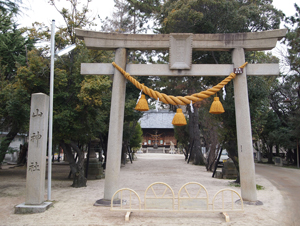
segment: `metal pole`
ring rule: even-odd
[[[53,89],[54,79],[54,60],[55,40],[55,20],[52,20],[51,39],[51,58],[50,77],[50,98],[49,117],[49,131],[48,150],[48,191],[47,198],[50,202],[51,198],[51,185],[52,175],[51,177],[52,171],[52,141],[53,115],[53,93],[54,87]]]

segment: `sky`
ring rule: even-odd
[[[23,5],[27,8],[23,10],[23,14],[20,17],[19,22],[21,27],[29,26],[36,21],[45,23],[45,25],[51,26],[53,20],[55,20],[55,24],[58,26],[64,25],[64,23],[61,15],[57,12],[55,8],[48,3],[49,0],[23,0]],[[114,5],[114,0],[93,0],[89,5],[90,12],[89,16],[97,18],[96,23],[98,19],[98,15],[103,19],[108,16],[110,17],[113,11]],[[58,8],[60,9],[64,7],[68,8],[71,4],[65,0],[56,0]],[[86,0],[81,0],[82,4],[81,5],[85,4]]]
[[[37,21],[42,22],[49,26],[50,26],[54,18],[56,25],[64,25],[63,23],[62,16],[55,10],[56,9],[47,2],[50,0],[23,0],[23,3],[27,9],[23,10],[23,14],[18,22],[19,22],[21,27],[27,26],[31,26],[32,23]],[[102,20],[107,16],[111,16],[114,6],[114,0],[92,0],[88,7],[92,10],[90,15],[96,17],[96,19],[99,14]],[[273,4],[276,8],[282,10],[288,17],[295,14],[294,2],[295,4],[296,0],[273,0]],[[56,0],[59,9],[63,6],[68,7],[69,3],[66,3],[66,0]],[[85,0],[81,0],[80,2],[85,3]],[[96,23],[100,24],[97,18]],[[283,23],[281,26],[283,27]]]
[[[32,23],[37,21],[42,22],[51,28],[52,20],[55,20],[55,26],[65,26],[64,22],[61,15],[57,12],[55,8],[49,4],[49,0],[22,0],[27,10],[22,10],[23,12],[18,21],[21,27],[30,27]],[[99,27],[93,27],[92,30],[100,30],[100,20],[98,18],[98,14],[104,20],[107,16],[111,17],[114,7],[114,0],[93,0],[89,3],[90,15],[92,17],[97,17],[95,22]],[[295,9],[294,5],[297,0],[273,0],[273,4],[276,8],[281,10],[288,16],[295,15]],[[274,55],[282,59],[282,54],[286,56],[287,52],[286,50],[286,46],[278,42],[276,46],[272,51],[273,55]],[[65,0],[55,0],[59,9],[61,9],[64,5],[64,7],[68,8],[70,4]],[[284,28],[284,23],[281,23],[280,28]],[[80,0],[80,2],[85,4],[86,0]],[[281,63],[281,71],[284,66],[284,63]]]

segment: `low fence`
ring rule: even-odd
[[[213,212],[222,212],[224,215],[227,223],[229,220],[228,212],[244,212],[243,201],[239,193],[232,189],[221,189],[214,195],[211,204],[209,201],[209,196],[205,187],[201,184],[197,182],[190,182],[183,185],[180,189],[176,198],[173,189],[168,184],[161,182],[155,182],[148,186],[144,195],[144,204],[143,209],[141,199],[138,194],[134,190],[127,188],[120,189],[114,193],[111,203],[111,211],[120,211],[127,212],[125,216],[125,221],[128,221],[131,212],[185,212],[190,213]],[[115,199],[119,199],[122,201],[117,205],[112,203]],[[237,199],[241,200],[239,204],[234,201]]]

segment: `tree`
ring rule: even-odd
[[[84,149],[89,140],[95,137],[99,137],[106,157],[106,147],[108,132],[111,86],[111,79],[107,76],[82,76],[80,73],[80,63],[85,62],[91,63],[94,62],[112,62],[112,52],[91,50],[87,50],[83,43],[76,39],[74,29],[93,25],[92,21],[88,20],[87,16],[89,0],[80,12],[78,9],[78,5],[77,1],[70,1],[71,6],[71,10],[63,9],[59,11],[66,22],[66,27],[59,28],[58,35],[56,38],[57,47],[62,48],[67,44],[77,43],[77,48],[68,55],[57,60],[56,65],[58,73],[62,75],[63,79],[59,89],[55,90],[55,97],[54,102],[59,103],[55,109],[54,120],[55,141],[61,145],[71,158],[72,150],[77,153],[78,161],[74,161],[74,157],[70,159],[71,170],[75,176],[73,183],[75,187],[85,186],[86,180],[84,176],[83,169]],[[136,100],[137,94],[132,102],[132,95],[126,95],[126,107],[124,121],[125,119],[124,127],[128,126],[128,130],[124,130],[125,136],[129,134],[129,140],[124,139],[124,144],[128,144],[133,140],[138,138],[139,130],[137,130],[137,120],[141,117],[141,113],[133,111],[133,104]],[[50,1],[57,9],[55,1]],[[131,93],[131,89],[127,89],[127,94]],[[137,89],[132,93],[138,93]]]
[[[130,140],[130,147],[136,149],[141,147],[142,140],[143,136],[142,138],[143,133],[142,129],[140,125],[140,123],[137,123],[135,127],[134,128],[134,132],[132,133],[133,135],[131,139]]]
[[[102,103],[107,101],[110,92],[111,82],[108,76],[82,76],[80,73],[80,62],[111,62],[112,56],[111,52],[107,52],[91,50],[87,50],[83,42],[78,40],[75,36],[74,28],[78,27],[81,28],[92,24],[87,18],[87,4],[79,11],[77,1],[70,1],[71,9],[63,9],[59,11],[66,21],[66,27],[59,28],[55,36],[56,42],[55,49],[61,49],[72,43],[77,43],[77,48],[66,56],[59,57],[55,62],[54,105],[53,137],[54,147],[59,144],[67,155],[74,178],[72,186],[77,187],[86,186],[86,179],[84,175],[83,161],[85,148],[91,139],[97,137],[105,127],[101,126],[108,114],[102,107]],[[28,52],[26,65],[18,65],[16,79],[25,92],[22,96],[23,98],[28,97],[29,101],[31,93],[40,92],[49,93],[49,76],[50,72],[49,47],[45,47]],[[37,23],[31,28],[25,29],[27,37],[33,40],[49,40],[50,36],[49,29],[42,24]],[[78,155],[78,160],[75,160],[73,153]],[[51,4],[55,5],[55,1],[51,1]],[[27,125],[29,120],[24,120]],[[28,112],[23,116],[29,116]],[[29,107],[29,104],[24,106]]]
[[[129,13],[133,18],[133,22],[134,32],[132,33],[146,32],[150,28],[149,24],[146,28],[144,27],[149,21],[150,20],[154,18],[155,14],[160,8],[160,1],[158,0],[141,0],[143,1],[135,0],[127,0],[128,3]]]
[[[177,1],[168,1],[161,3],[161,10],[157,12],[156,17],[157,26],[156,31],[160,33],[176,33],[180,32],[187,33],[224,33],[241,32],[262,31],[271,29],[275,29],[279,27],[280,20],[283,16],[282,12],[274,8],[271,1],[214,1],[200,0],[196,1],[182,0]],[[163,92],[174,95],[186,95],[196,92],[200,89],[206,89],[212,85],[218,83],[219,78],[210,78],[172,77],[172,79],[168,78],[161,78],[155,81],[157,87],[165,87]],[[231,57],[229,53],[211,52],[193,52],[193,63],[231,63]],[[219,127],[231,134],[230,139],[232,139],[230,146],[232,150],[231,156],[238,166],[237,151],[236,130],[234,121],[233,126],[227,127],[220,125]],[[255,59],[257,60],[259,54],[247,53],[246,57],[248,61]],[[189,124],[195,125],[196,129],[199,124],[198,118],[194,121],[189,112],[190,117]],[[228,112],[232,113],[226,117],[235,120],[234,112],[234,106],[227,106],[233,110]],[[251,102],[253,113],[256,113],[257,106]],[[261,54],[259,61],[263,61],[263,54]],[[194,106],[196,115],[198,108]],[[202,153],[198,146],[197,152]],[[198,141],[201,136],[197,136]],[[233,88],[229,86],[228,90]],[[188,134],[196,134],[191,132]],[[190,145],[193,143],[191,139]],[[194,127],[190,126],[191,130]],[[222,143],[224,141],[218,140]],[[222,94],[220,95],[222,100]]]
[[[33,46],[34,40],[27,37],[23,37],[24,32],[17,28],[17,24],[15,21],[15,17],[19,11],[19,5],[14,1],[0,1],[0,80],[0,97],[1,95],[0,104],[0,130],[2,131],[6,130],[8,132],[4,139],[1,140],[0,149],[0,163],[2,163],[9,146],[11,142],[20,131],[26,129],[29,115],[29,107],[30,97],[16,78],[17,72],[17,67],[26,65],[27,61],[27,53]]]
[[[220,120],[221,115],[213,115],[209,113],[211,102],[208,100],[203,100],[201,103],[199,110],[199,116],[200,120],[199,120],[201,135],[203,136],[205,149],[206,151],[206,167],[207,171],[213,171],[216,161],[219,152],[222,146],[222,143],[220,134],[220,130],[222,130],[222,121],[220,124],[221,118]]]
[[[299,80],[299,47],[297,43],[299,42],[299,14],[300,10],[298,5],[295,4],[296,13],[295,16],[287,17],[285,18],[286,26],[289,29],[284,42],[288,47],[288,55],[285,60],[285,61],[290,68],[290,71],[282,73],[279,81],[278,81],[272,85],[270,95],[270,104],[275,115],[277,122],[276,130],[270,132],[271,136],[270,138],[271,142],[276,144],[276,154],[279,154],[279,147],[282,147],[285,151],[287,155],[287,162],[296,164],[297,160],[296,145],[300,135],[299,128],[299,102],[300,96],[299,89],[300,85]],[[271,157],[272,154],[270,150],[269,162],[272,162]]]
[[[286,36],[286,42],[290,48],[288,50],[288,60],[290,67],[291,71],[292,91],[292,95],[290,99],[293,107],[291,114],[291,124],[293,125],[292,129],[292,133],[298,140],[300,137],[300,130],[298,122],[299,122],[300,108],[300,55],[299,57],[300,49],[299,45],[300,37],[300,7],[295,3],[296,12],[295,16],[287,17],[286,20],[288,28],[288,32]]]
[[[13,14],[15,14],[19,13],[19,9],[20,9],[18,2],[21,2],[21,0],[14,0],[16,1],[12,0],[1,0],[0,3],[0,11],[3,13],[9,12]]]
[[[106,17],[105,20],[101,20],[100,16],[99,18],[102,24],[102,30],[108,32],[126,33],[130,33],[134,30],[131,16],[129,14],[129,6],[126,0],[114,0],[115,4],[115,9],[111,18]]]
[[[182,146],[183,154],[185,155],[185,159],[187,162],[189,155],[188,157],[189,141],[189,133],[188,126],[186,125],[184,126],[174,126],[174,134],[176,141],[177,139],[177,144],[180,146]],[[188,118],[187,121],[188,123]]]
[[[102,30],[104,31],[122,33],[146,33],[150,26],[145,26],[154,15],[152,11],[156,11],[159,6],[159,0],[145,0],[141,1],[131,0],[114,0],[115,4],[115,9],[111,18],[106,17],[104,21],[99,17],[102,24]]]
[[[227,1],[223,0],[214,1],[210,0],[199,0],[195,1],[187,0],[173,0],[163,3],[161,14],[157,15],[157,19],[161,27],[157,29],[162,33],[170,33],[176,31],[186,33],[190,32],[193,33],[219,33],[250,32],[260,31],[273,29],[280,26],[280,20],[283,16],[282,12],[274,8],[272,4],[272,0],[259,0],[249,1],[231,0]]]
[[[57,6],[56,1],[52,0],[50,2],[62,16],[66,23],[64,27],[59,27],[56,37],[56,45],[60,50],[67,45],[76,43],[78,47],[66,56],[64,56],[57,60],[56,67],[64,78],[55,91],[54,103],[57,103],[54,107],[54,123],[53,127],[54,135],[54,142],[57,142],[62,147],[69,157],[71,170],[74,176],[72,187],[79,187],[86,186],[86,181],[83,164],[84,160],[84,151],[86,146],[93,137],[98,137],[100,132],[98,128],[100,127],[102,98],[108,93],[111,86],[111,82],[108,76],[84,76],[80,74],[80,63],[85,62],[100,62],[111,61],[111,54],[101,51],[87,50],[83,43],[76,38],[75,32],[75,28],[80,28],[92,26],[94,18],[89,19],[87,15],[89,11],[88,7],[90,0],[86,1],[81,10],[79,1],[74,0],[70,0],[70,9],[63,8],[60,10]],[[73,152],[77,154],[78,159],[76,163],[74,159]]]

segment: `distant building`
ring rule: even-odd
[[[10,154],[6,154],[5,157],[5,161],[10,161],[15,162],[17,160],[20,149],[20,145],[24,145],[24,144],[27,140],[27,136],[26,134],[22,134],[18,133],[12,141],[9,147],[14,149],[15,151],[14,153]],[[0,132],[0,139],[4,139],[8,132]]]
[[[158,112],[155,110],[148,110],[150,111],[145,112],[143,116],[140,120],[141,127],[143,131],[143,141],[142,146],[143,148],[152,147],[156,148],[157,147],[164,147],[169,148],[171,143],[172,141],[176,147],[177,144],[177,140],[175,139],[174,132],[174,128],[172,124],[172,121],[175,114],[176,113],[168,110],[159,110]]]

